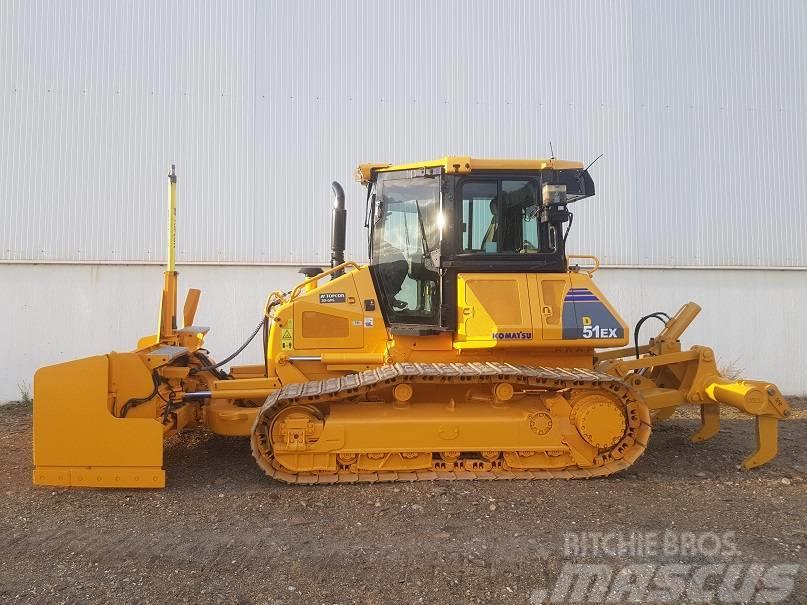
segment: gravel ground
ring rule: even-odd
[[[12,405],[0,407],[0,450],[4,497],[0,506],[0,599],[4,602],[190,602],[255,603],[541,603],[537,588],[552,588],[565,562],[601,562],[618,570],[622,564],[676,562],[699,564],[729,560],[747,564],[807,563],[807,400],[794,400],[799,413],[781,425],[779,457],[766,467],[742,473],[735,466],[753,445],[753,423],[730,418],[717,438],[696,446],[685,440],[698,424],[692,418],[676,418],[655,428],[647,453],[628,471],[607,479],[583,481],[504,482],[463,482],[305,487],[286,486],[266,479],[254,464],[246,441],[193,432],[171,440],[166,445],[167,489],[159,491],[36,488],[31,485],[31,407]],[[569,532],[619,532],[619,536],[654,536],[666,532],[713,532],[722,538],[723,552],[711,557],[710,547],[683,556],[615,557],[563,551]],[[799,570],[788,602],[807,602],[807,569]]]

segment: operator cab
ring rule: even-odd
[[[462,272],[485,273],[562,273],[567,271],[565,243],[571,219],[567,204],[594,195],[594,183],[582,164],[553,159],[504,161],[449,157],[437,161],[402,166],[361,165],[356,176],[367,186],[367,225],[370,230],[370,266],[385,318],[393,333],[425,335],[456,330],[457,274]]]

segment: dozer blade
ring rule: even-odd
[[[34,382],[33,433],[34,483],[40,485],[108,487],[165,487],[165,474],[162,468],[163,432],[161,424],[153,418],[115,418],[110,411],[110,357],[101,355],[42,368],[36,372]]]

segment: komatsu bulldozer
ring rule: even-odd
[[[721,406],[729,406],[755,419],[757,447],[741,464],[747,469],[769,462],[777,453],[777,426],[791,409],[775,385],[762,381],[736,381],[720,375],[713,350],[699,345],[683,351],[679,338],[700,310],[689,302],[671,316],[656,311],[641,319],[659,318],[665,325],[647,344],[629,346],[629,328],[596,285],[597,258],[566,253],[572,205],[595,194],[593,179],[582,163],[558,160],[485,160],[461,156],[405,165],[362,164],[356,178],[366,189],[365,225],[369,235],[369,264],[344,261],[346,212],[343,189],[335,182],[330,267],[304,267],[301,282],[290,291],[270,293],[251,338],[234,354],[217,363],[203,346],[208,328],[193,324],[201,292],[189,289],[178,328],[175,255],[176,173],[170,173],[168,255],[157,334],[141,338],[134,350],[100,355],[41,368],[34,378],[34,484],[109,487],[164,487],[163,440],[187,429],[204,428],[216,434],[249,438],[256,463],[273,479],[291,483],[369,482],[406,480],[588,478],[608,475],[633,465],[648,445],[652,424],[668,419],[680,405],[699,405],[702,424],[691,440],[702,441],[718,433]],[[260,333],[265,354],[259,364],[223,368]]]

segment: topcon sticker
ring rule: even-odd
[[[323,293],[319,295],[319,300],[321,304],[342,303],[346,301],[346,293]]]

